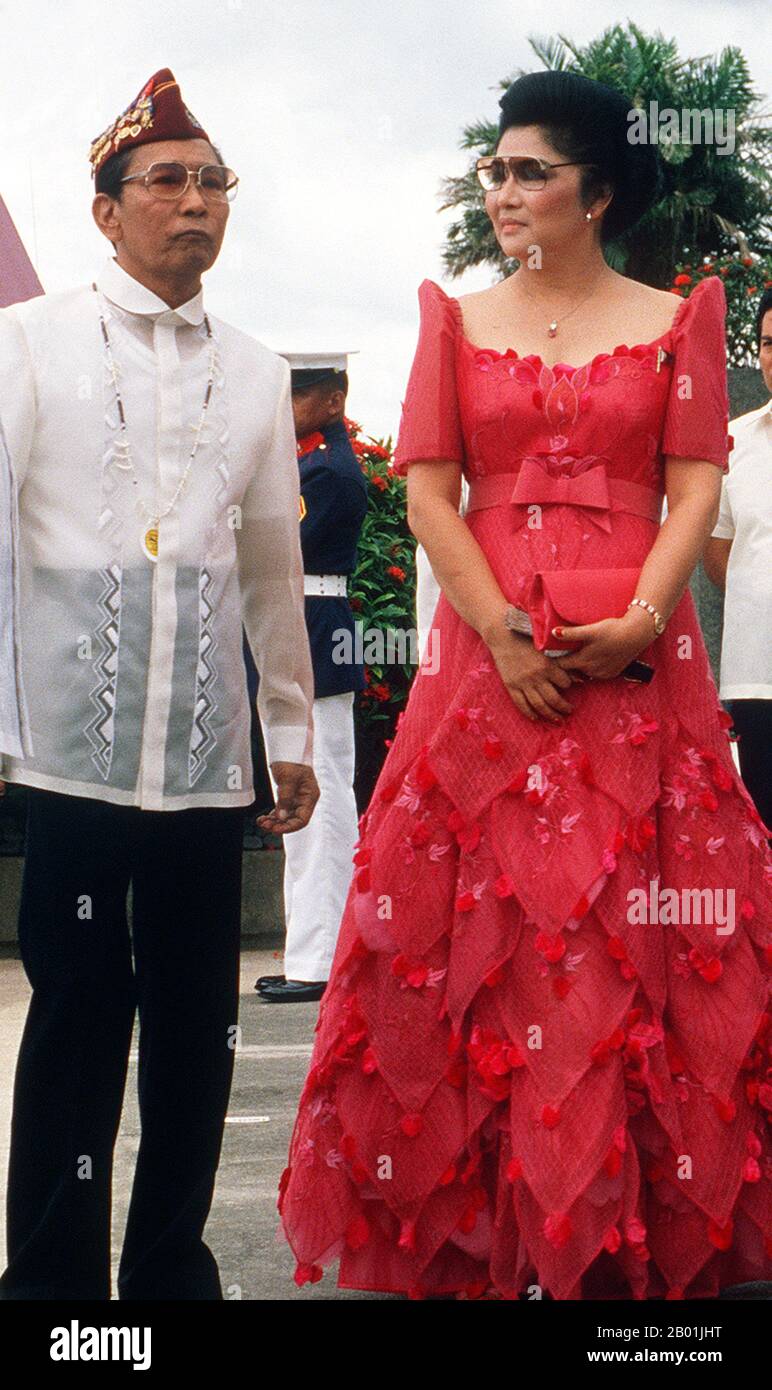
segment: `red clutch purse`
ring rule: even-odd
[[[563,650],[576,651],[582,643],[555,638],[552,631],[555,626],[579,626],[625,615],[629,603],[635,596],[641,569],[623,569],[542,571],[535,574],[526,607],[531,621],[534,647],[541,651],[559,646]]]

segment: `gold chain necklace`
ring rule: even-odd
[[[548,324],[547,329],[547,336],[552,339],[557,335],[558,329],[558,324],[569,317],[591,298],[600,278],[598,277],[591,290],[575,305],[565,313],[558,316],[553,317]],[[535,302],[533,298],[523,287],[523,291],[533,304]]]
[[[116,461],[116,467],[131,472],[137,507],[146,519],[140,537],[140,546],[147,558],[156,564],[158,558],[159,530],[160,520],[171,513],[185,488],[192,464],[198,449],[201,434],[210,400],[214,382],[215,355],[213,334],[208,316],[204,315],[209,351],[208,378],[201,413],[195,430],[193,444],[184,473],[170,502],[162,511],[150,512],[139,493],[139,484],[132,458],[125,413],[118,380],[118,375],[102,305],[102,298],[96,284],[92,282],[92,288],[97,295],[99,318],[106,356],[115,391],[120,427],[120,439],[114,452],[122,456],[123,462]]]

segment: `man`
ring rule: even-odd
[[[702,559],[709,579],[726,593],[720,671],[720,696],[729,708],[739,740],[740,772],[764,823],[772,831],[772,399],[763,406],[731,421],[730,427],[734,442],[728,475],[723,479],[719,517]],[[772,394],[772,290],[766,289],[760,302],[756,324],[759,363],[766,389]]]
[[[164,68],[92,147],[95,221],[115,250],[94,285],[32,301],[0,314],[0,408],[19,492],[21,653],[34,755],[4,760],[2,776],[29,786],[29,826],[19,926],[21,956],[33,990],[18,1061],[13,1107],[8,1200],[8,1266],[0,1281],[3,1299],[109,1299],[111,1170],[135,1010],[139,1010],[139,1101],[142,1131],[118,1276],[121,1299],[222,1299],[217,1262],[201,1236],[211,1202],[232,1075],[237,1015],[243,810],[252,799],[248,707],[241,655],[242,617],[262,679],[260,697],[268,754],[280,794],[268,826],[285,834],[306,826],[319,794],[312,768],[312,674],[302,606],[302,559],[296,530],[299,495],[287,364],[269,349],[204,313],[200,278],[218,257],[237,180],[182,101],[173,73]],[[134,899],[131,942],[125,917],[128,886]]]
[[[353,867],[352,859],[360,830],[353,784],[355,764],[354,696],[365,687],[363,660],[356,659],[354,617],[346,594],[348,577],[356,566],[358,540],[367,510],[367,481],[350,443],[344,415],[348,383],[346,354],[286,354],[292,368],[292,401],[298,447],[301,495],[300,534],[305,572],[305,611],[314,671],[314,765],[321,797],[312,822],[285,844],[284,898],[286,931],[283,975],[259,977],[256,987],[264,1003],[305,1002],[320,999],[329,976]]]

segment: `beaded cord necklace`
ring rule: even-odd
[[[118,373],[102,306],[102,298],[96,284],[92,282],[92,288],[97,295],[100,324],[108,366],[115,391],[120,427],[120,439],[116,447],[116,454],[120,453],[124,461],[115,461],[118,468],[130,471],[138,509],[145,519],[140,539],[140,546],[149,560],[156,564],[158,557],[159,531],[160,521],[173,510],[186,486],[189,474],[197,451],[213,388],[215,356],[214,341],[208,314],[204,316],[209,352],[208,378],[201,412],[194,434],[193,444],[186,467],[172,498],[163,511],[157,512],[150,511],[139,494],[139,484],[132,458],[125,413],[118,380]]]

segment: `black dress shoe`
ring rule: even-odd
[[[272,983],[267,983],[259,992],[259,997],[266,1002],[312,1002],[320,1000],[326,988],[327,982],[303,982],[283,978]]]
[[[268,975],[259,977],[256,982],[255,989],[261,993],[265,985],[271,985],[284,980],[286,976],[282,975]]]

